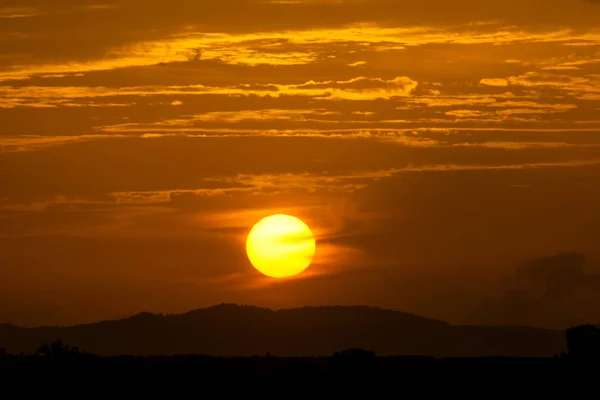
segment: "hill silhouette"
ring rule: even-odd
[[[333,353],[353,348],[367,349],[379,355],[407,355],[441,357],[548,357],[566,351],[564,332],[534,328],[508,327],[460,326],[401,312],[369,307],[309,307],[276,311],[257,307],[224,304],[177,315],[142,313],[124,319],[67,327],[24,328],[0,323],[0,347],[11,353],[29,353],[41,343],[48,343],[59,339],[86,352],[102,355],[156,355],[199,354],[229,357],[242,357],[269,354],[287,357],[329,356]]]

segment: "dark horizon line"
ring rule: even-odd
[[[560,329],[522,325],[462,324],[453,324],[445,321],[395,309],[376,306],[362,305],[331,305],[305,306],[281,308],[274,308],[257,306],[249,304],[243,304],[223,302],[209,306],[193,309],[192,310],[178,313],[169,313],[142,311],[128,316],[118,318],[104,319],[86,323],[80,323],[68,325],[48,325],[22,326],[6,322],[0,322],[0,326],[22,329],[38,329],[69,328],[94,325],[97,324],[122,321],[142,316],[150,315],[163,318],[181,316],[223,307],[234,307],[240,309],[255,309],[274,313],[290,311],[297,311],[311,309],[365,309],[396,313],[446,324],[451,327],[475,327],[498,328],[521,329],[532,329],[544,331],[561,332],[569,328]],[[600,327],[600,323],[588,323]]]

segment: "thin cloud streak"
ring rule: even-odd
[[[319,190],[336,190],[342,192],[352,192],[367,188],[370,181],[393,177],[405,173],[468,171],[491,171],[548,168],[574,168],[600,165],[600,159],[593,159],[589,160],[576,160],[561,162],[549,162],[495,165],[470,165],[448,164],[413,166],[372,171],[359,171],[341,175],[288,174],[274,175],[241,175],[236,177],[207,179],[208,182],[218,182],[229,185],[240,184],[245,188],[231,187],[189,190],[148,191],[142,192],[116,192],[111,194],[118,204],[162,204],[170,202],[175,195],[188,194],[200,196],[226,196],[238,192],[261,194],[278,193],[282,190],[288,191],[295,190],[310,192],[315,192]]]
[[[449,134],[462,131],[458,129],[435,129],[420,131],[407,130],[401,131],[373,130],[286,130],[282,131],[272,130],[266,132],[261,130],[203,129],[204,134],[184,133],[155,133],[137,134],[133,133],[121,134],[116,133],[69,136],[40,136],[28,135],[9,137],[0,137],[0,153],[40,151],[63,145],[98,141],[115,141],[115,147],[119,145],[119,140],[157,140],[171,138],[206,140],[246,138],[254,137],[259,138],[299,138],[333,140],[370,140],[408,147],[423,148],[454,148],[458,147],[485,148],[493,148],[509,150],[534,149],[587,148],[599,147],[600,143],[575,143],[552,141],[472,141],[468,137],[459,142],[445,140]],[[516,129],[511,132],[546,132],[550,133],[571,132],[594,132],[598,130],[584,128],[559,130],[553,129]],[[481,129],[480,132],[502,132],[502,129]],[[436,134],[435,138],[422,135],[426,133]],[[478,129],[464,129],[469,133]]]

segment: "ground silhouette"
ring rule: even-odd
[[[60,393],[80,387],[86,390],[120,392],[127,386],[135,390],[137,397],[143,392],[157,396],[159,388],[172,397],[176,391],[203,390],[216,387],[221,395],[233,391],[246,393],[257,388],[263,394],[308,391],[314,394],[326,390],[358,394],[357,390],[367,390],[371,396],[386,387],[417,390],[420,395],[444,393],[456,388],[462,393],[468,390],[521,393],[524,388],[533,389],[539,395],[541,391],[554,392],[561,385],[572,388],[595,382],[600,369],[600,357],[592,351],[600,344],[600,337],[589,326],[572,328],[565,337],[571,352],[544,358],[517,358],[495,357],[474,358],[388,357],[377,356],[373,351],[355,348],[337,352],[329,357],[277,357],[270,354],[250,357],[216,357],[201,355],[146,356],[100,356],[80,351],[59,340],[52,343],[42,343],[35,353],[14,355],[4,353],[0,355],[0,381],[20,377],[33,378],[36,383],[50,382],[50,387],[59,389]],[[66,380],[73,383],[60,385]]]
[[[593,325],[585,325],[581,326],[569,328],[566,333],[568,354],[572,357],[579,359],[592,359],[600,361],[600,329]]]
[[[454,391],[463,394],[470,392],[515,395],[523,395],[531,391],[537,395],[548,393],[555,395],[566,389],[568,393],[594,386],[600,369],[600,329],[591,325],[571,328],[562,334],[569,352],[540,358],[504,357],[442,358],[411,356],[380,356],[371,350],[352,348],[336,352],[328,357],[279,357],[269,354],[246,357],[218,357],[202,355],[142,356],[127,355],[115,356],[101,356],[82,351],[60,340],[40,344],[34,353],[13,354],[0,350],[0,380],[6,392],[8,383],[24,381],[31,382],[18,388],[30,394],[32,388],[41,388],[45,394],[55,392],[60,395],[89,393],[109,395],[131,393],[138,397],[148,395],[155,397],[209,393],[226,394],[290,395],[302,393],[324,396],[328,394],[379,397],[392,390],[407,394],[430,395],[446,395]]]
[[[201,354],[224,357],[246,357],[269,354],[281,357],[328,357],[335,353],[349,349],[364,349],[375,352],[379,356],[488,357],[551,357],[566,351],[564,332],[532,328],[468,326],[454,326],[447,323],[400,312],[368,307],[311,307],[276,311],[255,307],[224,304],[177,315],[166,315],[143,313],[124,319],[70,327],[22,328],[10,325],[0,325],[0,344],[11,354],[26,353],[43,343],[51,343],[59,339],[86,352],[105,356],[128,355],[146,355]]]

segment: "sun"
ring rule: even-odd
[[[264,218],[253,227],[246,240],[246,248],[249,259],[253,266],[264,275],[274,278],[287,278],[295,276],[303,272],[310,266],[316,251],[316,240],[311,230],[301,219],[288,215],[279,214]]]

